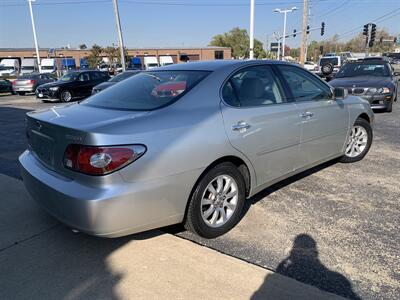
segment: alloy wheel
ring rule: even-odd
[[[65,102],[69,102],[72,98],[71,93],[69,91],[66,91],[62,92],[62,100]]]
[[[356,157],[362,154],[365,149],[366,149],[368,142],[368,134],[365,128],[361,126],[357,125],[356,125],[352,128],[346,148],[345,155],[352,158]]]
[[[230,175],[219,175],[210,182],[206,188],[203,194],[200,207],[203,220],[207,225],[214,228],[222,226],[227,223],[232,216],[236,209],[238,201],[238,186],[235,180]]]

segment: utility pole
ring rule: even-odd
[[[37,61],[39,72],[40,74],[41,72],[41,66],[39,50],[37,40],[35,25],[33,13],[32,4],[35,0],[28,0],[32,25],[32,27],[34,39],[36,54]]]
[[[118,42],[120,50],[121,62],[123,71],[127,70],[126,69],[126,65],[124,51],[124,47],[122,35],[120,20],[117,0],[113,0],[113,4],[115,17],[116,24],[118,35],[119,42]]]
[[[303,0],[303,7],[302,34],[301,38],[300,55],[300,64],[303,65],[306,59],[305,57],[306,49],[307,32],[308,20],[308,0]]]
[[[250,36],[249,55],[249,59],[254,59],[254,0],[250,0]]]
[[[283,30],[282,45],[282,60],[285,60],[285,50],[286,32],[287,14],[287,13],[292,12],[298,9],[296,8],[298,7],[292,7],[291,9],[287,9],[283,10],[279,9],[275,9],[274,12],[283,13],[284,15],[284,26]]]

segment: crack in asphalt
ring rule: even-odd
[[[1,253],[16,246],[40,236],[41,235],[52,230],[61,225],[61,223],[58,223],[54,225],[41,231],[30,236],[21,240],[17,241],[10,245],[6,247],[2,248],[0,248],[0,253]]]

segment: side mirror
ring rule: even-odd
[[[338,87],[334,88],[333,92],[333,96],[334,100],[340,100],[345,99],[348,95],[348,90],[343,88],[336,88]]]

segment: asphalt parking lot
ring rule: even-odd
[[[400,238],[399,234],[400,188],[398,181],[400,166],[400,104],[396,103],[393,108],[393,113],[383,113],[377,112],[374,127],[374,142],[368,155],[363,161],[353,164],[343,164],[333,161],[305,172],[269,188],[249,201],[242,219],[238,226],[222,237],[212,240],[200,239],[182,230],[178,225],[164,230],[221,252],[277,272],[323,290],[352,299],[397,299],[400,294]],[[8,96],[0,95],[0,174],[20,179],[17,161],[18,155],[26,148],[24,125],[24,116],[27,111],[53,106],[36,101],[33,96]]]

